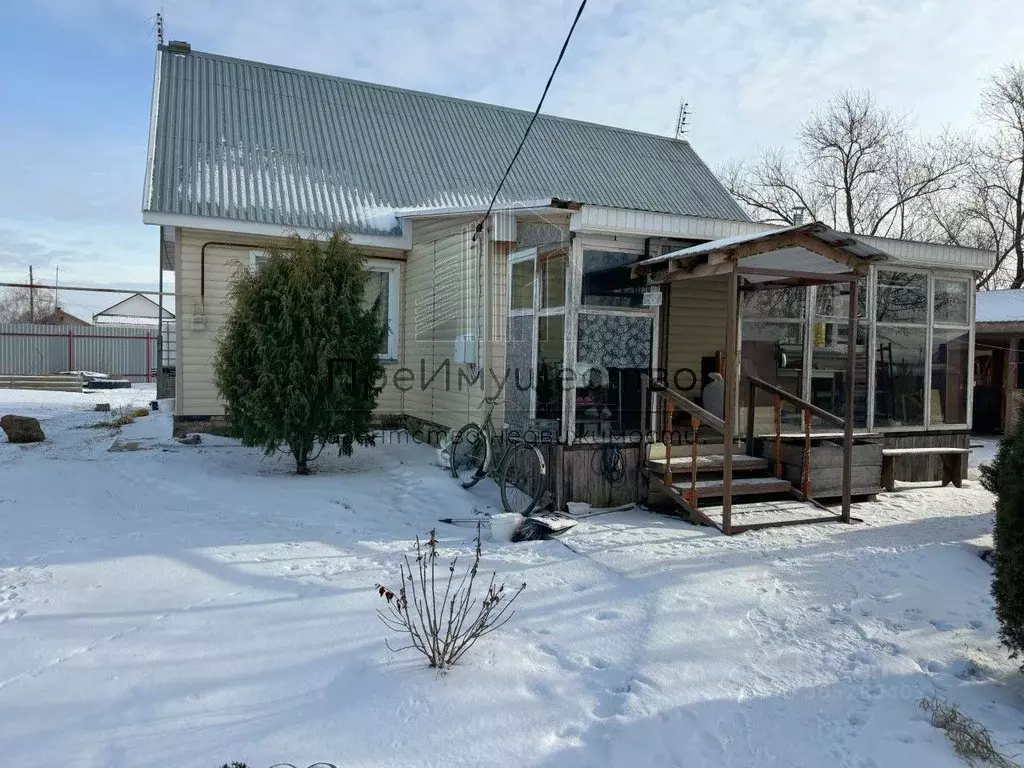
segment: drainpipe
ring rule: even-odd
[[[207,247],[212,246],[220,247],[241,248],[249,250],[259,250],[267,248],[265,244],[248,244],[233,242],[209,241],[204,243],[201,247],[200,280],[200,297],[205,309],[205,257]],[[181,258],[179,253],[178,258]]]
[[[490,230],[491,224],[489,220],[482,231],[482,237],[478,239],[479,248],[483,261],[482,269],[483,277],[483,311],[484,319],[480,330],[483,335],[481,361],[482,368],[481,370],[484,377],[484,397],[491,397],[491,383],[490,379],[492,350],[491,339],[493,287],[492,274],[492,267],[490,255]]]

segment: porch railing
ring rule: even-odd
[[[781,479],[783,474],[782,449],[782,402],[787,401],[801,410],[804,441],[800,491],[807,500],[811,502],[812,482],[811,455],[811,423],[813,417],[817,417],[823,421],[846,431],[846,420],[757,377],[748,376],[747,420],[746,425],[746,449],[748,454],[753,455],[755,435],[755,406],[757,390],[760,389],[773,396],[774,425],[775,429],[774,442],[774,474]],[[844,450],[844,469],[848,459]]]
[[[774,475],[783,480],[782,440],[782,403],[787,402],[801,410],[803,430],[803,457],[799,490],[792,482],[792,492],[798,498],[824,510],[829,511],[812,498],[813,483],[811,455],[812,419],[816,417],[844,432],[843,469],[844,500],[841,521],[850,522],[849,498],[851,479],[853,432],[846,420],[757,377],[747,376],[746,454],[755,455],[755,408],[757,389],[773,396],[774,434]],[[691,431],[690,446],[689,488],[681,498],[699,515],[697,486],[699,447],[698,434],[701,427],[706,427],[723,436],[724,452],[732,454],[736,436],[728,436],[725,421],[663,383],[642,374],[641,462],[647,463],[646,456],[651,397],[664,404],[664,426],[662,436],[665,452],[661,481],[667,489],[674,489],[672,423],[677,408],[689,414]],[[731,473],[727,472],[726,493],[731,485]]]
[[[641,432],[644,442],[641,446],[641,461],[645,461],[648,409],[648,393],[654,396],[656,401],[660,398],[664,403],[664,426],[662,441],[665,447],[665,464],[662,475],[662,483],[667,488],[672,488],[674,484],[674,476],[672,468],[672,455],[673,451],[672,432],[673,418],[677,407],[690,416],[691,439],[690,444],[690,487],[685,497],[688,504],[695,508],[698,506],[697,491],[698,459],[699,454],[698,433],[703,425],[724,436],[726,431],[724,420],[664,384],[653,380],[647,375],[641,375],[643,406],[641,420]]]

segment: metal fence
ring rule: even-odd
[[[70,370],[92,371],[137,382],[153,382],[158,366],[157,329],[123,328],[104,326],[72,326],[21,324],[0,324],[0,374],[32,375],[57,373]],[[165,338],[165,348],[169,346]]]

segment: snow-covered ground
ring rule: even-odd
[[[995,639],[988,565],[976,555],[990,540],[992,498],[973,480],[960,489],[910,485],[854,510],[864,523],[778,529],[725,538],[714,531],[639,511],[589,517],[561,542],[485,543],[486,566],[529,585],[509,626],[481,642],[456,670],[442,676],[424,667],[419,657],[388,652],[373,584],[394,581],[400,555],[440,517],[465,517],[492,497],[493,489],[465,492],[433,464],[434,451],[393,437],[348,459],[322,458],[312,477],[295,477],[285,457],[268,459],[223,439],[188,448],[170,440],[167,408],[124,429],[112,453],[113,433],[84,427],[99,417],[87,410],[98,396],[0,391],[0,413],[26,411],[43,418],[48,444],[0,447],[0,766],[213,768],[233,759],[260,768],[285,760],[301,766],[323,759],[341,766],[930,766],[960,766],[944,736],[929,726],[915,702],[938,691],[994,730],[997,742],[1011,755],[1024,751],[1024,683]],[[439,524],[445,548],[469,552],[470,531]],[[146,404],[151,389],[102,393],[103,402]]]

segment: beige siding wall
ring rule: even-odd
[[[229,281],[238,269],[248,264],[250,248],[266,244],[268,240],[264,238],[213,231],[182,229],[178,255],[175,311],[178,324],[177,415],[210,416],[223,414],[223,406],[213,383],[213,360],[216,338],[224,323],[229,309],[227,297]],[[378,401],[378,412],[385,414],[402,412],[401,393],[389,383]],[[206,250],[205,271],[205,296],[200,296],[201,251],[203,244],[212,241],[234,245],[209,245]],[[404,251],[367,251],[367,255],[378,258],[403,258]],[[205,314],[205,330],[192,331],[192,315]],[[399,317],[399,351],[402,344],[402,312],[400,308]],[[390,381],[398,365],[389,363],[386,367]]]
[[[483,301],[480,256],[471,239],[476,218],[416,220],[413,227],[413,244],[406,267],[403,362],[415,375],[404,395],[405,414],[453,428],[480,417],[479,407],[483,393],[479,367],[455,364],[456,339],[459,334],[476,333],[478,342],[478,354],[482,359],[483,347],[480,320],[483,310]],[[492,352],[503,362],[503,348],[499,343]],[[495,293],[505,282],[494,273]],[[495,317],[499,316],[500,308],[495,306]]]
[[[694,389],[689,392],[691,396],[700,394],[701,358],[725,350],[725,332],[728,285],[726,276],[672,283],[668,311],[667,365],[670,383],[675,384],[671,378],[683,367],[693,371],[697,379]],[[686,374],[680,374],[677,381],[685,387],[691,378]]]

